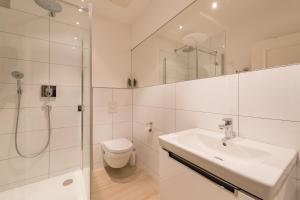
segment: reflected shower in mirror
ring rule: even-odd
[[[267,0],[263,1],[259,0],[233,0],[229,1],[225,0],[197,0],[187,8],[141,43],[132,50],[132,75],[138,82],[139,87],[171,83],[218,76],[292,64],[300,63],[300,17],[300,1],[296,0]]]

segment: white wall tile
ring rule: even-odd
[[[68,169],[69,168],[73,168],[78,167],[78,169],[81,165],[81,147],[72,147],[74,148],[70,148],[58,150],[50,152],[50,171],[51,173],[59,171]]]
[[[116,123],[124,122],[128,122],[132,121],[132,107],[130,106],[118,106],[117,111],[117,112],[113,114],[113,122]]]
[[[93,114],[93,119],[94,125],[98,125],[112,123],[112,113],[110,112],[109,111],[107,107],[94,107]]]
[[[127,106],[132,105],[132,90],[130,89],[114,89],[113,92],[113,98],[115,102],[116,102],[118,106]]]
[[[104,141],[113,139],[112,133],[113,127],[112,123],[108,123],[110,124],[94,125],[93,130],[94,128],[93,135],[93,143],[95,144],[99,144]]]
[[[151,173],[149,174],[157,175],[159,174],[158,169],[159,165],[158,156],[158,152],[150,148],[136,140],[133,141],[134,145],[135,149],[136,149],[137,163],[143,163],[141,164],[147,168],[145,169]]]
[[[133,109],[133,120],[134,122],[138,122],[145,125],[150,122],[153,122],[153,126],[154,128],[165,132],[170,133],[175,131],[175,110],[169,109],[158,108],[150,107],[138,106],[134,106]]]
[[[1,32],[0,35],[0,57],[7,58],[15,58],[28,60],[35,61],[45,62],[49,62],[49,42],[42,40],[24,37],[5,33]]]
[[[0,17],[6,20],[2,20],[0,30],[4,32],[17,34],[41,39],[45,40],[49,40],[49,21],[47,18],[33,15],[23,12],[18,11],[20,10],[9,9],[3,8],[5,7],[0,7]]]
[[[112,89],[104,88],[94,88],[93,91],[93,103],[94,107],[104,106],[108,106],[109,104],[112,100]]]
[[[295,122],[275,120],[255,118],[249,117],[240,117],[239,122],[240,136],[243,137],[266,143],[294,149],[298,150],[300,153],[300,122]],[[300,160],[300,155],[299,158]]]
[[[46,146],[48,139],[48,131],[32,131],[30,132],[18,133],[18,145],[19,149],[23,154],[28,155],[33,155],[41,151]],[[13,144],[11,151],[13,153],[17,156],[17,154],[15,154],[15,147]],[[11,139],[14,143],[14,134],[12,134],[12,138]],[[45,151],[48,151],[49,147],[47,147]]]
[[[55,85],[74,86],[81,86],[82,74],[82,68],[80,67],[68,66],[51,64],[50,77],[50,83]]]
[[[42,107],[42,106],[45,102],[45,100],[40,98],[40,86],[24,85],[22,86],[23,94],[21,98],[21,108],[27,107],[26,108],[38,107]],[[18,97],[17,92],[17,85],[15,84],[1,84],[0,82],[0,108],[17,108]]]
[[[60,149],[73,147],[77,146],[81,146],[81,127],[79,126],[77,127],[70,127],[66,128],[52,129],[51,138],[50,149],[51,151],[54,150]]]
[[[30,159],[19,158],[15,158],[7,160],[0,161],[0,185],[4,185],[15,182],[40,176],[45,175],[48,173],[48,159],[49,153],[45,153],[40,156],[36,158]]]
[[[296,65],[292,66],[277,68],[275,68],[248,73],[241,74],[239,79],[240,89],[239,95],[240,103],[240,114],[245,116],[260,117],[276,119],[282,119],[287,120],[300,121],[300,108],[299,104],[300,100],[300,78],[299,80],[300,72],[300,65]]]
[[[81,112],[78,112],[77,107],[53,107],[51,113],[51,127],[54,128],[61,128],[65,127],[78,126],[80,123],[81,125]]]
[[[143,125],[144,124],[135,123],[134,121],[133,126],[133,136],[135,140],[137,140],[145,145],[146,145],[155,150],[158,150],[159,146],[158,137],[161,135],[165,134],[165,133],[154,128],[152,132],[147,131]]]
[[[149,87],[142,88],[138,88],[133,90],[133,104],[136,105],[150,106],[166,108],[175,108],[175,84],[170,84],[166,85],[162,85]]]
[[[46,63],[36,62],[21,60],[2,58],[0,58],[0,82],[3,83],[16,83],[16,80],[10,74],[14,71],[20,71],[24,74],[24,78],[22,80],[22,84],[47,84],[49,75],[48,74],[49,68],[49,64]]]
[[[12,134],[4,134],[0,135],[0,160],[2,160],[6,159],[10,157],[14,157],[11,155],[15,155],[14,146],[14,135]]]
[[[124,122],[126,123],[122,122],[124,123],[114,123],[113,126],[113,137],[114,139],[121,138],[126,138],[130,140],[132,139],[132,122]]]
[[[224,131],[219,129],[219,125],[224,124],[224,121],[221,119],[228,118],[232,118],[233,122],[233,129],[236,133],[237,135],[238,131],[238,116],[227,115],[217,114],[199,112],[195,111],[191,111],[177,110],[176,113],[176,131],[181,131],[194,128],[198,128],[224,133]]]
[[[229,75],[227,76],[217,77],[213,78],[203,79],[178,83],[176,85],[176,108],[186,110],[207,112],[225,114],[237,115],[238,111],[238,75]]]
[[[47,128],[48,124],[48,122],[46,116],[46,111],[42,108],[25,108],[20,110],[19,127],[19,131],[21,132],[35,130],[43,130]],[[7,133],[13,133],[15,129],[15,123],[17,110],[15,109],[0,109],[0,134]]]
[[[79,47],[61,44],[52,42],[50,46],[50,62],[54,64],[60,65],[77,66],[82,66],[82,49]]]
[[[41,151],[45,146],[47,142],[48,137],[48,133],[47,129],[42,131],[36,131],[24,132],[18,133],[18,146],[21,152],[26,155],[34,154]],[[19,156],[16,151],[15,146],[15,134],[2,134],[4,135],[0,135],[0,160],[19,157]],[[47,147],[46,152],[48,149]]]
[[[81,87],[75,86],[57,86],[56,91],[56,98],[51,99],[51,105],[56,106],[75,107],[81,104]],[[39,90],[40,92],[40,88],[39,86]]]

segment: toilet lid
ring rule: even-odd
[[[120,138],[122,139],[116,139],[103,142],[102,145],[104,149],[105,150],[112,153],[121,153],[126,152],[132,149],[133,145],[128,139]]]

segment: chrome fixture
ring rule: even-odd
[[[36,4],[38,4],[40,7],[49,11],[49,16],[51,17],[55,17],[57,13],[62,11],[62,7],[60,3],[59,4],[58,0],[34,0]]]
[[[233,120],[230,118],[225,118],[222,120],[226,123],[218,126],[221,130],[225,130],[225,136],[222,140],[222,144],[225,146],[227,146],[226,141],[227,141],[235,137],[235,133],[233,131]]]
[[[183,51],[181,52],[188,53],[192,52],[196,49],[192,46],[184,45],[186,46],[183,46],[174,50],[175,54],[176,53],[181,50]]]
[[[150,123],[146,123],[145,131],[149,132],[150,133],[154,132],[153,131],[153,127],[154,123],[152,122],[148,122]]]
[[[32,158],[36,157],[40,155],[48,148],[50,142],[51,130],[50,128],[51,126],[50,122],[51,124],[50,115],[51,107],[50,105],[46,105],[48,118],[48,136],[47,141],[43,149],[39,152],[34,154],[28,155],[26,155],[20,151],[18,144],[18,131],[19,119],[20,113],[21,99],[23,92],[21,84],[21,79],[24,78],[24,74],[21,72],[17,71],[13,71],[11,74],[13,78],[15,78],[17,81],[17,93],[18,97],[17,108],[17,115],[15,129],[15,145],[16,151],[18,154],[20,156],[24,158]]]
[[[196,50],[199,52],[207,54],[214,56],[216,56],[218,53],[219,52],[215,50],[205,49],[197,48],[192,46],[186,45],[183,46],[179,48],[173,50],[175,51],[173,52],[178,53],[178,51],[182,50],[183,53],[188,53],[192,52]]]

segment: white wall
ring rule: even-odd
[[[83,15],[74,9],[64,6],[65,13],[57,14],[56,18],[51,20],[49,30],[49,18],[36,16],[37,13],[46,16],[44,12],[40,13],[41,9],[35,5],[33,1],[12,1],[13,10],[0,7],[0,13],[5,16],[0,31],[0,159],[0,190],[4,190],[60,174],[71,170],[80,169],[82,156],[81,147],[81,113],[77,111],[77,105],[81,104],[81,75],[82,67],[89,67],[88,59],[82,59],[82,52],[88,53],[88,43],[89,32],[85,25],[88,20],[87,16]],[[51,116],[51,138],[50,145],[42,155],[32,159],[21,158],[16,152],[14,142],[14,136],[17,108],[16,80],[11,77],[11,72],[15,70],[23,72],[25,76],[22,80],[23,90],[22,100],[20,113],[18,143],[22,152],[28,154],[41,151],[47,140],[48,134],[48,124],[46,111],[44,107],[45,102],[52,105]],[[52,100],[40,98],[40,90],[41,84],[50,84],[57,85],[57,98]],[[80,20],[81,25],[75,25],[74,19]],[[85,41],[82,47],[81,39]]]
[[[133,95],[133,138],[138,157],[137,158],[139,166],[145,168],[151,175],[157,179],[159,178],[158,165],[158,142],[157,137],[162,134],[193,128],[201,128],[218,132],[223,133],[217,126],[222,123],[223,118],[233,118],[234,129],[240,136],[267,143],[300,150],[300,109],[299,105],[300,99],[300,65],[284,67],[245,73],[237,75],[231,75],[172,84],[141,88],[135,89]],[[154,133],[150,134],[144,131],[145,123],[150,121],[154,121]],[[298,162],[298,175],[294,179],[293,184],[297,184],[300,192],[300,166]]]
[[[193,0],[152,0],[145,11],[144,12],[137,20],[132,26],[132,38],[131,45],[132,49],[134,47],[142,41],[149,36],[160,27],[175,16],[186,7],[191,3],[195,1]]]
[[[131,72],[131,49],[130,45],[131,37],[131,30],[130,26],[102,16],[94,13],[92,20],[93,28],[92,38],[93,38],[92,50],[93,58],[92,62],[93,68],[93,72],[92,76],[93,82],[93,87],[100,87],[123,88],[127,88],[127,80],[130,76]]]
[[[93,154],[93,158],[94,168],[98,168],[103,167],[103,158],[101,148],[101,142],[117,138],[126,138],[131,140],[132,136],[132,90],[126,89],[95,88],[93,90]]]

